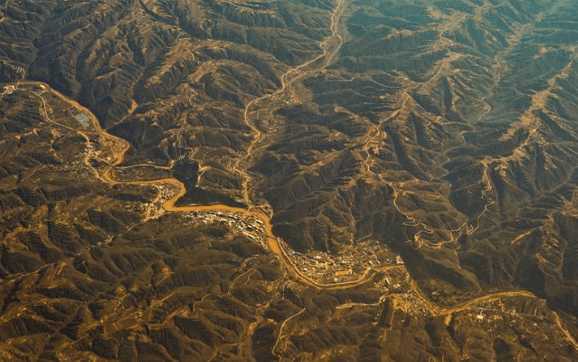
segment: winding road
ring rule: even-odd
[[[126,154],[130,147],[128,142],[107,132],[92,112],[77,102],[65,96],[43,83],[28,81],[16,82],[17,87],[38,87],[44,92],[50,92],[62,101],[86,115],[92,126],[92,130],[71,129],[80,134],[90,143],[90,134],[100,136],[111,145],[112,158],[105,170],[96,170],[96,175],[102,182],[113,185],[118,184],[150,185],[154,186],[169,185],[177,191],[161,205],[166,212],[178,213],[199,212],[219,212],[256,219],[262,222],[267,248],[279,258],[291,276],[309,287],[325,290],[335,290],[353,288],[372,281],[379,271],[369,267],[358,279],[351,281],[325,284],[317,281],[302,272],[284,246],[283,241],[274,235],[270,217],[261,207],[253,205],[250,192],[252,179],[246,170],[246,164],[251,162],[256,150],[263,141],[266,135],[251,118],[255,110],[261,102],[268,101],[276,97],[284,97],[291,98],[291,88],[294,83],[306,76],[323,70],[335,59],[345,40],[340,25],[347,7],[346,0],[338,0],[331,16],[331,34],[319,44],[323,52],[311,60],[290,69],[281,76],[281,87],[273,93],[267,94],[253,100],[246,105],[243,114],[243,121],[253,133],[253,137],[245,153],[234,165],[234,169],[243,179],[241,192],[248,208],[234,207],[222,204],[177,206],[177,201],[185,195],[187,190],[184,184],[175,178],[167,178],[145,181],[119,181],[114,178],[114,169],[124,163]],[[510,291],[493,293],[475,298],[452,307],[441,307],[430,302],[421,292],[416,284],[412,282],[412,287],[427,306],[433,316],[443,316],[466,310],[480,304],[507,297],[521,297],[536,298],[533,294],[527,291]],[[567,340],[576,348],[576,342],[571,334],[563,325],[558,315],[554,312],[557,325]],[[43,100],[45,116],[49,122],[50,118],[44,98],[40,96]],[[398,191],[396,191],[393,204],[397,207]],[[416,222],[411,216],[407,216],[408,220]],[[87,158],[86,164],[94,169]],[[61,127],[71,128],[59,123]],[[293,316],[298,316],[303,310]]]
[[[46,92],[50,92],[64,102],[87,116],[92,126],[92,131],[87,131],[71,128],[62,124],[57,125],[79,133],[89,142],[89,134],[94,133],[106,140],[111,145],[113,157],[104,171],[96,171],[96,177],[105,183],[113,185],[122,184],[149,186],[169,185],[178,191],[162,204],[164,211],[177,213],[198,212],[219,212],[250,218],[254,218],[262,222],[268,248],[279,257],[289,274],[304,284],[317,289],[334,290],[352,288],[370,281],[376,272],[369,268],[356,280],[328,284],[320,283],[302,272],[285,249],[281,240],[274,235],[270,216],[265,213],[262,207],[253,206],[250,196],[251,177],[241,166],[245,163],[250,161],[258,144],[262,142],[265,135],[251,120],[252,110],[261,102],[277,97],[285,96],[295,82],[309,74],[321,71],[330,64],[340,50],[344,40],[340,24],[346,8],[346,0],[339,0],[331,14],[330,35],[320,42],[319,46],[323,52],[307,62],[289,69],[281,77],[281,86],[277,91],[256,98],[247,104],[243,113],[243,121],[253,133],[253,138],[244,155],[239,160],[233,168],[243,177],[242,190],[247,208],[235,207],[222,204],[177,206],[177,202],[186,194],[187,190],[185,184],[175,178],[167,178],[152,180],[119,181],[114,178],[113,174],[115,169],[124,163],[126,154],[130,148],[128,141],[111,134],[101,127],[100,123],[94,114],[84,106],[53,89],[48,85],[40,82],[30,81],[23,81],[15,83],[17,87],[37,87]],[[44,108],[44,117],[50,121],[45,100],[41,97]],[[92,168],[88,158],[84,161],[88,167]]]
[[[243,121],[253,134],[252,140],[249,145],[245,153],[244,157],[239,158],[233,168],[242,177],[242,193],[245,204],[250,206],[254,204],[250,195],[251,183],[251,177],[247,172],[243,165],[250,162],[255,153],[255,150],[264,138],[264,134],[259,128],[251,119],[252,111],[262,102],[285,96],[291,102],[291,94],[286,94],[294,83],[309,74],[323,70],[330,64],[338,53],[342,46],[344,41],[340,26],[346,7],[346,0],[339,0],[331,15],[331,22],[330,24],[331,34],[320,42],[319,46],[323,51],[322,53],[310,60],[298,66],[291,68],[281,76],[281,87],[276,91],[254,99],[246,105],[243,114]],[[307,68],[317,63],[321,63],[317,69],[308,70]]]

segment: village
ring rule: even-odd
[[[304,274],[320,283],[328,284],[335,283],[342,283],[357,280],[370,269],[378,269],[386,266],[399,265],[403,265],[403,260],[398,256],[394,254],[376,240],[362,242],[356,245],[349,245],[345,247],[336,255],[332,255],[328,253],[319,251],[311,251],[306,254],[295,251],[283,244],[287,253],[299,269]]]
[[[192,211],[185,216],[188,218],[195,219],[195,223],[208,224],[220,224],[227,227],[229,229],[244,235],[257,243],[264,248],[267,248],[265,227],[262,221],[255,217],[251,217],[240,213],[215,211]]]

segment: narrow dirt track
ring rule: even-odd
[[[279,238],[274,235],[270,217],[261,208],[253,206],[249,197],[250,177],[245,170],[240,169],[242,162],[251,158],[255,147],[265,135],[250,121],[251,109],[257,103],[282,94],[287,91],[294,82],[308,74],[322,69],[327,66],[336,55],[343,44],[343,37],[340,31],[340,23],[346,7],[346,0],[339,0],[331,14],[330,35],[319,44],[323,52],[311,60],[290,69],[281,76],[281,86],[277,91],[255,99],[246,105],[244,112],[243,120],[254,134],[253,139],[248,148],[245,155],[235,166],[236,171],[243,177],[243,194],[248,208],[233,207],[225,204],[195,205],[177,206],[177,202],[186,194],[187,190],[184,184],[175,178],[168,178],[146,181],[119,181],[114,179],[113,174],[114,169],[124,163],[126,154],[130,148],[130,144],[125,140],[109,133],[101,127],[100,123],[96,117],[90,110],[41,82],[27,81],[18,82],[16,86],[36,86],[45,91],[50,91],[62,101],[88,116],[95,133],[112,145],[113,158],[104,172],[97,173],[97,177],[104,183],[149,186],[171,185],[178,191],[161,206],[167,212],[181,213],[194,212],[219,212],[255,218],[263,223],[268,248],[282,261],[290,275],[303,283],[313,288],[331,290],[352,288],[370,281],[374,273],[369,267],[358,280],[339,283],[324,284],[316,281],[303,273],[288,254]],[[306,70],[309,66],[317,62],[321,63],[318,69]],[[88,140],[88,131],[75,130]],[[49,117],[45,107],[45,117]]]
[[[358,287],[373,280],[379,269],[368,268],[357,280],[337,283],[320,283],[303,273],[285,249],[281,240],[274,235],[270,216],[259,207],[253,206],[250,197],[251,176],[241,166],[253,157],[253,153],[266,135],[251,120],[252,110],[258,103],[283,94],[290,89],[292,84],[305,76],[322,70],[335,58],[344,42],[344,37],[340,30],[340,24],[347,5],[345,0],[339,0],[331,15],[331,34],[319,46],[324,52],[308,61],[289,70],[281,76],[281,87],[273,93],[267,94],[253,100],[247,104],[243,113],[243,121],[253,133],[253,138],[247,149],[246,154],[236,163],[234,170],[243,177],[242,192],[248,208],[234,207],[222,204],[177,206],[177,202],[186,194],[187,190],[184,184],[175,178],[168,178],[146,181],[118,181],[113,176],[114,169],[124,163],[126,154],[130,148],[130,144],[125,140],[109,133],[101,127],[100,123],[94,114],[84,106],[60,93],[43,83],[30,81],[16,82],[17,86],[27,86],[38,87],[46,92],[50,92],[64,102],[88,116],[94,131],[73,130],[89,140],[88,134],[96,134],[106,140],[112,145],[113,158],[106,169],[96,175],[102,182],[113,185],[122,184],[150,186],[170,185],[178,191],[161,205],[165,211],[173,213],[204,212],[219,212],[238,215],[259,220],[263,223],[267,246],[281,261],[289,274],[303,284],[321,290],[338,290]],[[524,290],[493,293],[478,297],[451,307],[441,307],[430,302],[421,292],[416,283],[412,283],[412,287],[427,306],[433,316],[445,316],[472,308],[479,304],[509,297],[518,297],[537,298],[534,294]],[[554,313],[557,325],[563,335],[574,347],[578,349],[577,343],[572,335],[564,326],[557,313]],[[315,69],[306,69],[316,63],[320,65]],[[45,106],[45,116],[48,120],[48,113]],[[393,202],[396,207],[397,193]],[[407,218],[415,222],[411,216]]]

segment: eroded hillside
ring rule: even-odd
[[[0,300],[0,355],[7,360],[368,360],[576,360],[578,306],[578,52],[578,4],[572,1],[462,0],[449,1],[391,0],[106,0],[100,1],[0,0]]]

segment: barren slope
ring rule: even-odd
[[[574,1],[424,0],[106,0],[100,1],[0,0],[0,201],[0,360],[313,360],[577,360],[578,274],[578,47],[578,6]]]

